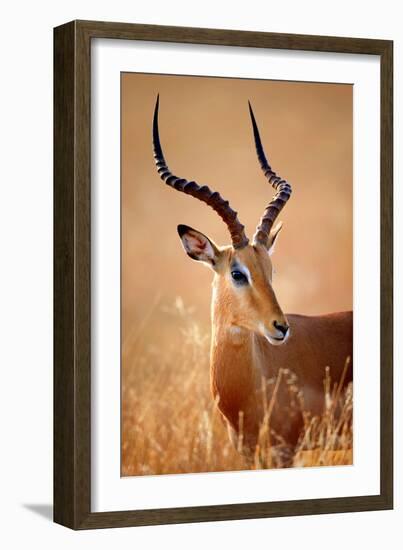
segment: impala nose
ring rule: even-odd
[[[277,331],[278,330],[283,336],[283,338],[285,338],[288,332],[289,328],[289,326],[284,324],[281,324],[276,321],[273,321],[273,325]]]

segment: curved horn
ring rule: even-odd
[[[244,226],[238,221],[237,212],[231,209],[228,202],[222,198],[218,192],[211,191],[209,187],[204,185],[200,186],[194,181],[190,181],[173,175],[169,169],[164,158],[160,142],[158,124],[159,100],[158,94],[154,112],[153,125],[153,139],[154,157],[158,172],[161,178],[166,184],[175,189],[190,195],[204,202],[214,209],[226,224],[229,230],[234,248],[242,248],[247,245],[249,241],[244,232]]]
[[[252,123],[257,156],[262,170],[269,182],[276,192],[272,199],[266,208],[260,221],[253,238],[253,242],[262,244],[267,246],[270,231],[278,215],[290,197],[292,190],[290,184],[277,175],[272,169],[266,158],[261,141],[258,128],[250,102],[248,102],[250,115]]]

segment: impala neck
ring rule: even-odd
[[[245,412],[251,408],[256,408],[256,390],[261,386],[260,359],[255,335],[250,331],[233,325],[229,316],[216,298],[215,292],[213,292],[212,313],[211,367],[211,389],[214,397],[218,402],[218,407],[235,428],[237,426],[240,410]]]

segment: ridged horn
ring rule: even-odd
[[[270,232],[276,218],[290,197],[292,192],[291,186],[288,182],[277,175],[272,169],[267,160],[262,144],[258,128],[250,102],[248,102],[250,115],[252,123],[255,145],[258,159],[262,170],[265,176],[276,192],[264,212],[257,227],[253,238],[253,242],[267,246]]]
[[[230,206],[228,201],[224,200],[218,192],[214,192],[206,185],[200,186],[195,181],[191,181],[175,176],[169,169],[165,160],[161,146],[159,135],[158,121],[159,107],[159,96],[158,94],[155,107],[153,121],[153,141],[154,157],[157,169],[160,176],[163,181],[172,188],[190,195],[205,203],[215,210],[225,223],[229,230],[234,248],[244,248],[249,242],[244,231],[244,227],[238,219],[237,213]]]

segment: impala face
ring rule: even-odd
[[[214,292],[215,306],[223,326],[233,330],[245,328],[263,335],[273,345],[283,344],[289,335],[289,328],[286,318],[281,310],[272,287],[272,264],[269,256],[282,225],[272,229],[274,222],[291,195],[291,186],[274,172],[268,162],[264,152],[255,118],[249,102],[249,109],[257,157],[262,170],[269,183],[275,190],[274,196],[264,211],[253,238],[251,245],[237,214],[218,192],[214,192],[206,185],[201,186],[196,183],[174,175],[170,170],[165,160],[160,141],[158,123],[159,97],[157,97],[153,120],[153,141],[154,157],[158,173],[163,181],[173,189],[187,194],[205,203],[217,213],[227,226],[232,240],[232,246],[220,248],[203,234],[185,225],[178,226],[178,231],[186,252],[192,259],[204,262],[215,271]]]
[[[203,234],[185,225],[179,225],[178,229],[185,251],[192,259],[203,262],[215,272],[214,291],[215,308],[219,309],[222,324],[228,329],[236,331],[243,328],[258,333],[263,336],[273,345],[280,345],[286,341],[290,333],[287,320],[279,305],[272,286],[272,265],[270,255],[273,251],[276,238],[282,226],[279,226],[270,234],[269,248],[260,244],[248,245],[238,250],[230,246],[220,248]]]

